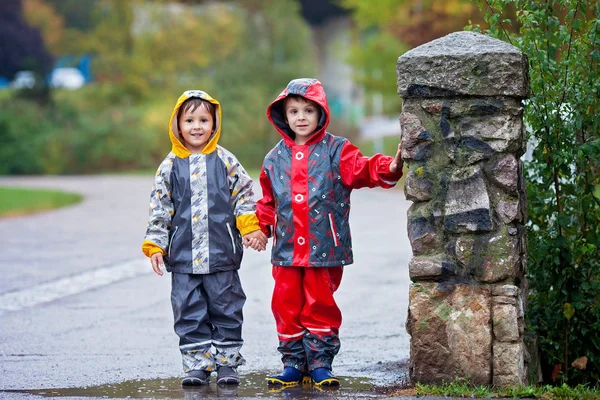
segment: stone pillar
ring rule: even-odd
[[[410,375],[413,380],[424,383],[439,383],[465,377],[475,384],[513,385],[526,383],[527,352],[524,346],[524,312],[527,298],[525,229],[526,203],[521,157],[525,149],[522,100],[528,96],[528,58],[518,49],[504,42],[479,34],[465,31],[453,33],[411,50],[400,57],[397,64],[398,92],[404,101],[400,120],[404,158],[408,169],[405,187],[406,197],[413,202],[408,212],[408,231],[413,253],[409,266],[411,282],[407,330],[411,337]]]

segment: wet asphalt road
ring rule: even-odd
[[[353,192],[351,220],[354,244],[355,264],[347,267],[337,298],[344,318],[340,334],[342,347],[334,363],[334,372],[343,378],[342,390],[332,393],[308,389],[269,393],[264,383],[264,376],[280,369],[274,323],[270,309],[272,282],[268,252],[246,251],[240,272],[246,295],[243,354],[248,363],[239,369],[245,382],[236,392],[224,393],[211,386],[207,392],[183,392],[178,384],[182,371],[177,339],[173,331],[168,276],[158,277],[152,273],[149,263],[139,250],[145,227],[152,176],[108,176],[0,178],[0,185],[56,188],[83,194],[86,199],[78,205],[25,217],[0,219],[0,391],[0,398],[30,398],[36,394],[87,398],[99,396],[114,398],[182,398],[191,399],[211,397],[266,398],[305,398],[322,397],[347,398],[380,397],[370,386],[391,386],[406,379],[410,339],[405,330],[409,281],[407,265],[411,255],[406,228],[406,211],[409,205],[401,189],[364,189]],[[27,390],[31,392],[9,392],[5,390]]]

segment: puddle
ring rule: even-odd
[[[368,378],[340,377],[341,387],[336,389],[315,387],[309,384],[286,388],[271,388],[266,385],[266,374],[246,374],[241,377],[243,383],[239,386],[218,386],[214,383],[215,379],[213,375],[211,384],[207,386],[196,387],[192,389],[182,389],[179,378],[147,380],[126,381],[122,383],[80,388],[21,390],[13,390],[8,392],[28,394],[46,397],[130,398],[161,399],[176,399],[197,400],[202,399],[235,397],[240,398],[281,398],[308,399],[320,397],[343,398],[362,398],[366,399],[386,397],[374,392]]]

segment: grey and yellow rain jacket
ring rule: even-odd
[[[241,236],[260,229],[255,213],[255,205],[252,180],[235,156],[229,151],[217,144],[221,133],[222,110],[218,101],[203,91],[194,90],[184,92],[177,102],[170,119],[169,132],[172,148],[157,170],[150,200],[149,220],[142,249],[146,257],[158,252],[163,254],[167,272],[202,274],[239,269],[243,250]],[[179,108],[186,99],[196,97],[209,101],[216,106],[215,132],[200,154],[193,154],[184,146],[177,127],[177,116]]]

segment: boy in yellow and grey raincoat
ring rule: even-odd
[[[222,113],[220,103],[202,90],[189,90],[179,97],[170,119],[169,131],[172,149],[158,168],[151,194],[149,220],[142,249],[145,255],[151,258],[152,269],[159,275],[163,275],[163,266],[172,276],[171,299],[174,317],[174,329],[180,339],[179,345],[182,356],[185,375],[182,386],[207,385],[210,381],[210,375],[216,366],[218,384],[240,384],[237,367],[246,363],[239,351],[243,343],[241,335],[243,318],[242,309],[246,299],[238,273],[242,259],[243,245],[260,251],[265,249],[267,238],[260,230],[256,215],[252,180],[234,155],[218,144],[221,131]]]

